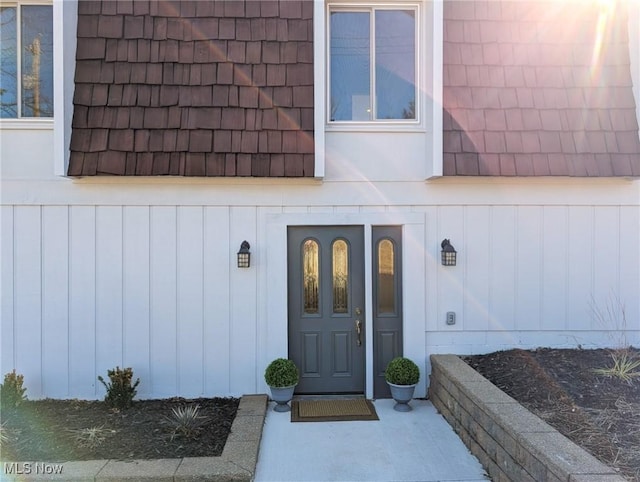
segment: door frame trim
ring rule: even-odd
[[[426,213],[422,212],[335,213],[316,213],[302,212],[298,213],[266,213],[264,229],[266,249],[264,276],[261,281],[266,284],[265,321],[259,328],[257,354],[258,372],[266,366],[271,359],[288,355],[287,272],[287,226],[321,226],[360,225],[364,227],[365,299],[365,329],[366,341],[365,364],[365,396],[373,399],[373,319],[369,314],[373,312],[372,273],[372,225],[402,225],[402,244],[403,248],[402,275],[403,287],[412,286],[412,290],[403,289],[403,354],[415,360],[421,368],[421,379],[416,391],[416,397],[426,397],[426,312],[425,307],[427,263],[435,263],[428,255],[425,240]],[[267,390],[260,372],[263,388]]]

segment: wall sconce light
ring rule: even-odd
[[[453,246],[450,243],[449,239],[444,239],[441,244],[442,249],[441,254],[441,262],[443,266],[456,266],[457,253]]]
[[[237,268],[250,268],[250,244],[246,240],[241,243],[240,249],[237,254]]]

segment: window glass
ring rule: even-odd
[[[376,66],[376,118],[381,119],[415,119],[415,12],[411,10],[381,10],[376,12],[375,62]]]
[[[332,248],[333,278],[333,313],[348,313],[348,293],[349,273],[348,275],[349,265],[348,257],[349,255],[347,243],[343,240],[335,240]]]
[[[0,113],[0,117],[5,118],[13,118],[17,117],[17,23],[16,17],[17,13],[17,8],[13,7],[0,7]]]
[[[378,243],[378,311],[379,314],[391,314],[395,313],[395,283],[394,246],[391,240],[385,239]]]
[[[53,30],[52,7],[44,5],[23,5],[19,7],[8,7],[0,8],[1,42],[0,65],[0,117],[6,118],[29,117],[53,117]],[[20,25],[20,38],[18,38],[18,25]]]
[[[319,312],[319,255],[318,243],[313,240],[306,240],[303,244],[303,308],[305,313],[310,314],[314,314]]]
[[[330,74],[331,93],[330,116],[331,120],[370,120],[371,116],[370,96],[370,14],[366,12],[341,12],[331,12],[330,21],[330,35],[331,55]]]
[[[22,57],[21,61],[22,73],[22,117],[51,117],[53,113],[53,53],[52,8],[48,6],[31,6],[22,6],[21,13],[21,33]]]
[[[416,120],[416,9],[370,8],[358,7],[357,11],[349,11],[345,8],[340,7],[330,12],[329,39],[330,70],[329,121],[365,121]]]

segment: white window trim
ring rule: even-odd
[[[636,115],[639,126],[640,124],[640,2],[629,2],[629,16],[628,20],[629,30],[629,43],[632,81],[633,85],[632,89],[635,97],[636,107]],[[640,138],[640,130],[639,135]]]
[[[313,24],[314,72],[314,177],[321,180],[325,174],[325,118],[324,114],[325,92],[324,88],[325,78],[325,28],[325,13],[324,0],[314,0]]]
[[[12,118],[6,118],[0,119],[0,129],[5,130],[50,130],[54,129],[54,118],[24,118],[20,119]]]
[[[431,158],[432,162],[428,168],[427,179],[442,177],[443,173],[443,70],[444,53],[443,55],[444,31],[443,0],[433,0],[432,5],[432,71],[431,84],[432,105],[431,112],[432,118],[430,119],[432,136],[431,143],[432,147]]]
[[[54,0],[53,18],[54,64],[54,174],[63,177],[67,176],[73,112],[73,97],[75,86],[74,76],[75,72],[75,61],[77,41],[76,34],[77,30],[78,6],[76,0]]]
[[[398,3],[366,1],[346,1],[334,0],[326,4],[325,15],[327,20],[324,25],[325,71],[325,101],[322,105],[327,131],[368,132],[425,132],[425,117],[426,113],[424,87],[425,66],[423,49],[425,32],[425,24],[423,2],[419,1],[411,1]],[[330,121],[329,109],[331,96],[330,67],[330,51],[328,47],[330,40],[329,24],[330,12],[336,10],[350,11],[359,9],[365,11],[390,9],[394,10],[409,9],[416,11],[415,54],[416,119],[412,120],[396,119],[381,119],[366,121]],[[370,88],[373,102],[375,105],[375,74],[372,79]],[[372,54],[375,54],[372,47]]]

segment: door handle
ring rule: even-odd
[[[355,325],[357,337],[356,341],[358,347],[362,345],[361,335],[362,333],[362,321],[356,318],[355,323]]]

